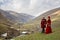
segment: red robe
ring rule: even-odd
[[[46,26],[46,19],[42,19],[41,22],[41,28],[45,28]]]
[[[46,33],[47,34],[52,33],[51,25],[51,21],[50,18],[47,22]]]

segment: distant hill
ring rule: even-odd
[[[27,14],[24,14],[24,13],[17,13],[12,11],[5,11],[0,9],[0,34],[7,32],[8,28],[9,28],[13,26],[15,29],[20,27],[20,25],[22,25],[22,24],[20,24],[22,22],[22,23],[25,23],[34,18],[35,17]],[[19,23],[19,24],[18,23]]]
[[[46,17],[51,16],[51,18],[52,20],[56,18],[59,18],[60,20],[59,15],[60,17],[60,8],[56,8],[51,10],[50,10],[37,17],[36,16],[35,21],[39,21],[44,17],[48,18]]]
[[[2,10],[0,10],[0,38],[2,33],[3,34],[7,32],[7,31],[11,31],[15,33],[14,31],[19,32],[17,29],[11,28],[13,24],[14,26],[15,22],[11,22],[11,20],[10,20],[4,16]]]
[[[11,11],[9,11],[9,13],[16,17],[17,21],[22,22],[26,22],[33,19],[34,17],[34,16],[23,13],[19,13]]]
[[[56,26],[55,27],[59,25],[60,25],[60,8],[57,8],[50,10],[46,12],[34,19],[36,21],[33,21],[40,25],[40,22],[43,17],[44,17],[48,18],[46,17],[51,16],[52,24],[52,26]]]
[[[60,23],[60,8],[56,8],[51,10],[50,10],[37,17],[33,20],[24,25],[26,27],[33,29],[33,30],[37,28],[38,28],[37,31],[40,27],[40,23],[42,18],[44,17],[48,18],[46,17],[51,16],[52,23],[52,27],[59,27]],[[34,26],[34,29],[33,28]]]
[[[50,10],[37,17],[35,19],[39,20],[40,19],[43,17],[46,17],[50,15],[53,17],[52,14],[56,15],[54,13],[59,11],[60,9],[60,8],[56,8],[51,10]],[[56,14],[58,14],[57,12]]]
[[[21,23],[26,22],[27,22],[35,17],[27,14],[14,12],[15,11],[5,11],[0,9],[0,12],[7,18],[13,22],[17,21],[18,22],[23,22]]]
[[[1,12],[0,12],[0,36],[2,33],[5,33],[7,30],[8,29],[8,24],[7,23],[9,22],[6,17],[6,18],[1,14]],[[6,24],[7,24],[7,25]]]

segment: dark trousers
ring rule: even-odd
[[[46,32],[45,31],[45,28],[42,28],[42,33]]]

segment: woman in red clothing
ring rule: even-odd
[[[52,33],[51,25],[51,21],[50,16],[48,16],[47,25],[46,30],[46,34]]]

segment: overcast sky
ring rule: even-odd
[[[15,11],[21,13],[26,13],[32,15],[37,16],[48,10],[58,7],[60,7],[60,0],[0,0],[0,9],[9,10]]]

